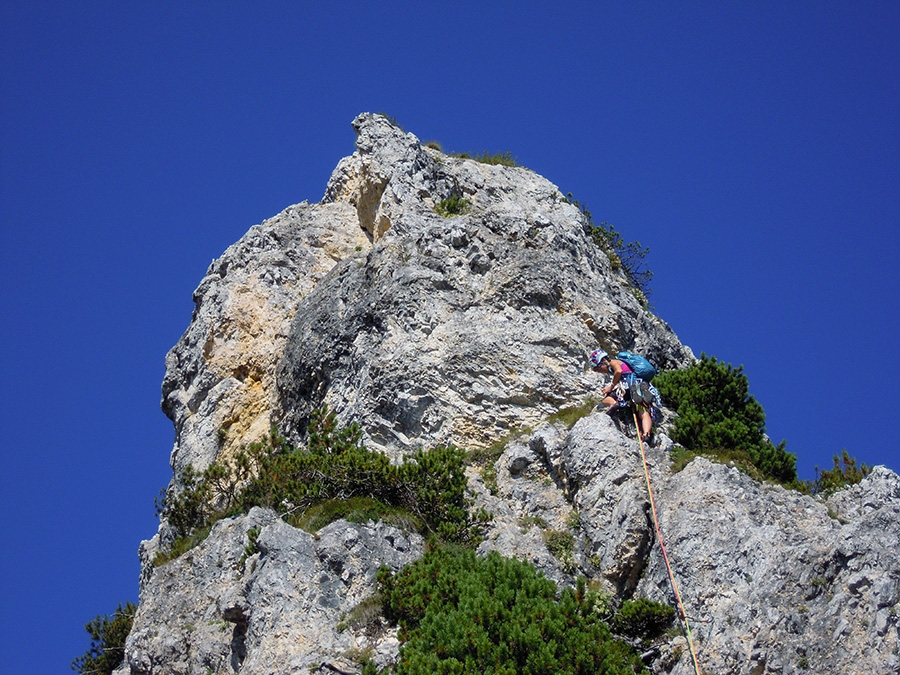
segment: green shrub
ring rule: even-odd
[[[587,206],[572,198],[572,193],[568,193],[564,199],[578,208],[584,217],[584,229],[598,248],[605,252],[613,270],[623,270],[635,291],[635,295],[644,308],[648,309],[651,292],[650,283],[654,274],[646,267],[645,260],[650,252],[649,248],[641,245],[638,241],[626,242],[612,224],[605,221],[595,226],[591,212]]]
[[[690,462],[699,455],[687,449],[680,445],[675,445],[669,454],[670,466],[673,473],[677,473],[684,469]]]
[[[175,528],[178,538],[171,549],[158,556],[157,565],[170,560],[175,550],[179,554],[202,539],[216,520],[260,506],[271,508],[305,527],[319,527],[347,515],[365,520],[386,517],[405,526],[419,526],[443,539],[464,542],[477,536],[477,528],[470,522],[465,498],[466,478],[464,473],[466,453],[452,446],[417,451],[398,465],[392,464],[386,455],[367,450],[361,442],[362,432],[356,423],[339,428],[334,414],[324,407],[312,413],[306,448],[296,449],[273,430],[266,442],[253,444],[229,461],[213,464],[200,476],[189,467],[182,473],[181,488],[157,502],[157,511]],[[304,520],[303,515],[315,505],[323,505]]]
[[[535,526],[543,530],[547,528],[548,524],[546,520],[539,516],[526,516],[519,519],[518,524],[524,534],[525,533]]]
[[[776,446],[765,437],[765,415],[762,407],[749,393],[749,384],[742,367],[735,368],[703,353],[701,359],[688,368],[661,373],[653,380],[664,401],[677,412],[671,435],[673,440],[693,452],[716,455],[729,458],[744,458],[765,477],[787,484],[796,483],[796,456],[785,451],[785,441]]]
[[[556,558],[561,559],[567,556],[571,556],[574,548],[575,539],[571,532],[559,530],[549,530],[543,533],[543,539],[547,548]]]
[[[450,217],[466,213],[470,207],[470,202],[459,195],[455,193],[448,198],[441,200],[434,208],[435,212],[445,217]]]
[[[581,529],[581,518],[580,514],[576,511],[572,511],[566,518],[567,524],[570,529],[577,532]]]
[[[240,569],[244,567],[246,560],[260,551],[257,541],[260,531],[261,531],[259,527],[252,527],[247,532],[248,543],[247,543],[236,567],[236,569]]]
[[[516,161],[511,152],[507,151],[498,153],[489,153],[485,151],[478,155],[476,155],[474,159],[479,162],[492,165],[500,165],[512,167],[518,166]]]
[[[595,244],[606,252],[614,269],[620,268],[625,272],[635,289],[641,293],[645,303],[651,292],[650,285],[653,274],[645,265],[645,260],[650,251],[648,247],[644,247],[638,241],[626,242],[612,224],[603,222],[598,225],[591,223],[589,232]]]
[[[571,429],[579,419],[592,413],[597,403],[597,399],[593,397],[589,397],[580,405],[563,408],[548,417],[548,422],[552,424],[560,423]]]
[[[646,310],[649,309],[649,302],[646,296],[643,291],[639,288],[632,286],[631,289],[633,295],[638,301],[642,308]]]
[[[314,533],[331,523],[341,519],[351,522],[360,523],[371,521],[390,523],[406,530],[419,531],[425,529],[421,520],[404,509],[390,506],[369,497],[353,497],[349,499],[332,499],[313,505],[291,520],[292,524],[310,533]]]
[[[336,626],[336,631],[341,632],[350,629],[357,633],[363,632],[367,635],[371,636],[379,632],[383,613],[382,609],[383,601],[380,595],[376,593],[365,598],[346,614]]]
[[[837,454],[833,456],[833,469],[820,471],[818,466],[815,467],[816,477],[814,481],[802,481],[810,493],[827,496],[839,490],[859,482],[871,472],[871,468],[862,462],[858,467],[856,458],[849,455],[848,451],[843,449],[840,458]]]
[[[567,675],[600,673],[629,675],[646,672],[634,650],[612,636],[595,607],[596,596],[580,583],[578,589],[566,588],[557,595],[557,586],[526,563],[491,552],[483,559],[469,549],[443,547],[427,551],[424,557],[395,574],[383,567],[377,579],[386,617],[400,626],[400,658],[393,671],[399,675],[450,673],[462,674],[525,675],[550,673]]]
[[[503,437],[496,440],[488,447],[478,448],[470,450],[467,456],[467,461],[476,466],[484,466],[496,462],[501,456],[510,442],[516,439],[530,434],[533,430],[529,427],[518,427],[513,429]]]
[[[574,552],[575,538],[571,531],[551,530],[547,530],[542,533],[543,540],[548,550],[561,564],[563,570],[570,574],[574,574],[577,570],[578,566],[573,554]]]
[[[163,490],[156,501],[156,515],[165,517],[180,539],[186,539],[199,530],[207,528],[218,519],[240,511],[239,501],[247,484],[259,471],[263,456],[285,446],[287,441],[272,429],[266,442],[252,444],[229,459],[211,465],[200,475],[189,464],[180,475],[180,489]]]
[[[490,493],[491,495],[496,496],[499,494],[499,485],[497,481],[497,472],[495,463],[488,463],[481,467],[480,472],[483,483]]]
[[[186,535],[177,537],[169,547],[159,550],[156,554],[153,560],[153,565],[158,567],[172,560],[176,559],[186,552],[206,539],[212,528],[212,522],[205,523],[193,530]]]
[[[162,490],[155,501],[157,517],[164,516],[179,538],[185,538],[193,531],[204,524],[207,518],[207,485],[202,475],[195,472],[192,466],[188,466],[181,472],[180,481],[183,489],[179,491],[170,491]]]
[[[634,638],[640,638],[648,640],[659,636],[671,625],[675,617],[675,610],[670,606],[641,597],[635,600],[625,600],[611,622],[611,626],[614,632]]]
[[[125,642],[132,627],[134,616],[138,607],[130,602],[126,602],[125,608],[119,605],[112,616],[98,616],[84,626],[91,637],[91,646],[87,652],[72,662],[71,668],[82,675],[109,675],[123,662]]]
[[[362,664],[362,668],[359,675],[378,675],[385,670],[380,672],[374,662],[370,660]]]

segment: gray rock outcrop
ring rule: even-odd
[[[399,450],[448,441],[464,447],[488,445],[514,428],[533,425],[559,408],[591,395],[596,381],[584,375],[585,351],[595,345],[642,350],[666,368],[688,363],[693,357],[664,323],[642,308],[625,279],[612,271],[608,258],[584,233],[582,212],[563,198],[558,188],[528,169],[493,165],[452,158],[419,145],[414,136],[402,132],[382,117],[362,115],[353,122],[359,136],[356,154],[340,163],[326,188],[326,203],[355,205],[361,224],[378,240],[365,257],[343,261],[316,287],[293,318],[290,337],[278,369],[279,415],[283,428],[297,437],[305,428],[310,410],[324,402],[347,419],[359,420],[373,446]],[[437,214],[434,206],[453,195],[468,201],[468,211],[450,219]]]
[[[753,674],[772,673],[897,673],[900,666],[900,476],[881,466],[863,481],[824,500],[751,479],[736,468],[697,458],[678,474],[671,471],[667,451],[671,443],[663,434],[657,447],[645,449],[660,527],[704,672]],[[497,497],[480,490],[478,504],[496,514],[482,548],[529,560],[558,582],[571,583],[576,573],[605,582],[612,593],[642,596],[676,606],[676,600],[657,540],[638,442],[604,414],[596,413],[578,421],[569,433],[551,425],[540,426],[532,435],[509,445],[497,464]],[[541,540],[521,525],[542,520],[546,531],[569,527],[572,512],[577,515],[574,569],[549,555]],[[685,675],[695,672],[683,639],[677,638],[682,658],[674,665],[658,657],[652,671]],[[509,471],[515,457],[529,457],[527,472]]]
[[[595,397],[602,380],[584,367],[587,351],[597,346],[643,352],[662,368],[684,367],[694,356],[663,321],[644,309],[624,276],[586,234],[584,215],[552,184],[526,168],[489,165],[448,155],[424,146],[380,115],[362,114],[354,120],[358,150],[338,163],[320,204],[298,204],[256,226],[211,264],[194,295],[196,305],[190,326],[166,359],[162,407],[175,426],[173,491],[185,466],[201,470],[278,427],[300,444],[312,411],[325,403],[345,422],[359,421],[368,447],[397,457],[417,448],[449,443],[471,449],[503,445],[484,466],[467,469],[472,506],[491,515],[478,552],[494,550],[529,561],[562,586],[584,574],[618,599],[641,595],[675,605],[652,516],[640,448],[628,419],[587,411],[570,427],[555,414]],[[672,447],[663,423],[646,455],[661,529],[705,673],[900,673],[900,477],[881,466],[859,484],[824,500],[755,481],[731,467],[699,459],[673,474],[667,453]],[[165,529],[142,545],[141,597],[121,674],[359,672],[363,657],[385,666],[398,655],[396,632],[367,610],[381,563],[397,569],[422,555],[422,537],[385,524],[335,522],[313,535],[290,526],[274,511],[256,508],[248,514],[219,521],[203,543],[157,568],[152,559],[171,535]],[[684,637],[677,634],[646,654],[651,672],[693,673]],[[450,197],[463,208],[449,218],[435,210]]]
[[[635,348],[666,368],[684,365],[694,357],[664,322],[642,308],[625,279],[584,233],[582,212],[563,198],[558,188],[530,170],[452,158],[422,145],[380,115],[360,115],[354,122],[358,150],[335,168],[322,204],[298,204],[255,227],[211,265],[194,295],[196,306],[190,327],[167,357],[162,407],[177,428],[172,466],[205,468],[222,452],[264,435],[273,423],[297,439],[305,430],[310,411],[325,402],[344,420],[359,420],[373,446],[397,451],[449,441],[464,446],[489,444],[514,428],[532,425],[558,408],[591,395],[597,382],[584,374],[585,351],[600,344],[609,349]],[[449,219],[435,213],[434,206],[453,194],[468,200],[469,212]]]
[[[828,504],[779,486],[760,484],[735,469],[697,458],[681,472],[659,482],[660,524],[677,571],[687,613],[698,620],[693,627],[706,668],[713,672],[756,673],[782,672],[893,673],[900,671],[900,658],[897,654],[900,565],[900,477],[880,466],[859,485],[838,497],[843,502],[869,502],[872,495],[895,495],[854,519],[842,519]],[[654,550],[637,593],[656,599],[673,599],[661,558]],[[672,672],[690,673],[684,666]]]
[[[177,474],[188,465],[202,471],[222,453],[229,454],[242,444],[263,437],[275,422],[270,413],[277,402],[274,371],[288,341],[291,320],[303,300],[338,262],[370,247],[370,240],[359,226],[354,210],[346,204],[316,205],[301,203],[254,227],[211,264],[193,296],[195,307],[189,328],[166,357],[166,372],[162,387],[162,409],[174,424],[176,434],[171,463]]]
[[[219,521],[204,542],[156,570],[142,592],[138,614],[129,638],[127,667],[121,672],[182,674],[237,672],[262,675],[280,672],[311,672],[325,664],[343,668],[354,667],[359,653],[384,662],[397,650],[397,639],[388,631],[343,631],[341,623],[351,611],[372,594],[376,572],[382,564],[398,570],[423,554],[423,538],[380,523],[365,525],[337,521],[313,535],[283,523],[272,511],[256,508],[245,516]],[[251,531],[255,534],[255,545],[248,538]],[[388,652],[380,658],[379,650]]]

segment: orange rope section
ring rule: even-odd
[[[647,488],[657,537],[668,573],[672,587],[674,591],[684,625],[696,675],[701,675],[699,665],[693,643],[687,617],[674,575],[670,564],[660,528],[655,505],[641,431],[637,417],[637,412],[633,406],[633,414],[638,437]]]

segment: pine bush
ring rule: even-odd
[[[620,675],[646,672],[633,648],[614,638],[595,607],[596,595],[567,587],[557,596],[557,586],[526,563],[491,552],[483,559],[470,549],[443,547],[427,551],[424,557],[394,575],[385,567],[377,575],[385,616],[399,625],[402,645],[394,672],[398,675],[450,674],[525,675],[552,673],[563,675],[600,674]]]
[[[851,485],[858,483],[871,472],[871,468],[862,462],[857,467],[857,460],[844,449],[840,456],[833,455],[833,468],[829,470],[824,470],[820,472],[819,467],[815,467],[816,477],[812,482],[804,481],[810,493],[826,496]]]
[[[156,562],[163,564],[196,543],[216,520],[260,506],[271,508],[291,518],[297,524],[321,526],[344,515],[387,514],[393,522],[416,523],[445,541],[468,542],[477,535],[477,527],[470,522],[466,497],[465,452],[453,446],[443,446],[428,450],[418,450],[400,464],[392,464],[386,455],[366,449],[362,441],[362,431],[356,423],[340,428],[334,414],[323,407],[311,415],[306,448],[295,448],[274,430],[265,442],[253,444],[230,460],[215,463],[200,475],[189,466],[181,475],[181,490],[173,490],[157,502],[157,510],[175,530],[178,537],[171,550],[163,553]],[[329,505],[308,519],[301,518],[312,506]],[[404,518],[398,509],[408,512],[412,517]],[[338,507],[339,501],[347,504],[346,510]]]
[[[573,198],[571,191],[564,199],[578,208],[584,217],[584,231],[607,256],[613,270],[622,270],[630,281],[637,297],[646,310],[649,306],[649,299],[652,293],[651,284],[653,273],[646,265],[646,259],[650,251],[649,247],[643,246],[639,241],[629,242],[625,240],[612,224],[605,221],[598,225],[594,223],[591,211],[585,205]]]
[[[138,606],[126,601],[124,609],[120,603],[112,616],[97,616],[84,627],[91,637],[91,647],[87,652],[72,662],[71,668],[82,675],[110,675],[123,662],[125,642],[133,624],[133,618]]]
[[[653,380],[664,401],[677,412],[672,434],[673,440],[694,452],[732,455],[736,451],[741,454],[766,477],[785,483],[796,482],[796,456],[785,451],[785,441],[776,446],[765,437],[765,415],[762,407],[749,392],[749,383],[742,366],[737,368],[702,353],[701,359],[688,368],[661,373]]]
[[[659,636],[673,621],[675,617],[675,610],[670,606],[641,597],[633,600],[625,600],[611,622],[613,631],[633,638],[640,637],[646,639],[651,639]]]

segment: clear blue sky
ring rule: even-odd
[[[137,545],[156,531],[153,499],[170,478],[171,425],[158,408],[165,355],[190,322],[192,293],[210,262],[254,224],[301,200],[319,201],[334,165],[355,148],[350,121],[361,111],[386,112],[423,141],[438,140],[447,151],[511,151],[518,160],[588,205],[595,216],[651,248],[655,309],[691,348],[746,367],[752,391],[767,411],[769,434],[797,455],[802,478],[845,448],[866,463],[900,468],[895,420],[900,312],[900,2],[489,2],[61,2],[0,0],[0,145],[2,429],[2,632],[9,646],[2,669],[18,673],[62,673],[89,644],[82,624],[137,596]]]

